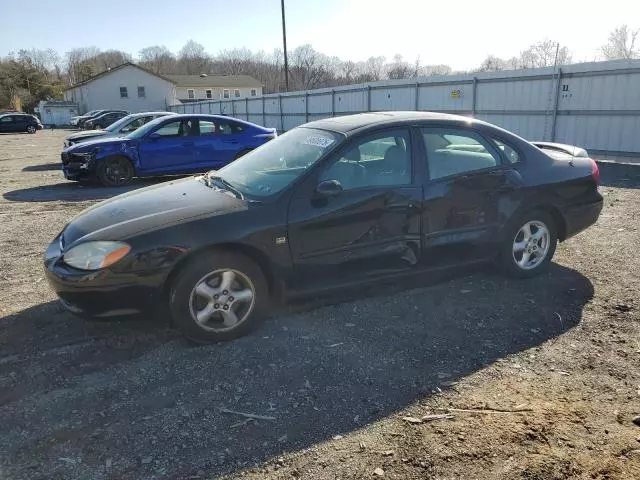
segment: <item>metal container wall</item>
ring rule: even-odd
[[[640,60],[574,64],[556,69],[548,68],[398,80],[390,80],[364,84],[279,94],[270,94],[255,98],[185,104],[170,106],[169,110],[181,113],[210,113],[231,115],[283,131],[317,119],[368,111],[407,110],[437,111],[474,116],[500,126],[530,140],[544,140],[575,144],[596,152],[605,152],[617,155],[640,155]]]

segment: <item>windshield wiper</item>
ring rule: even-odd
[[[208,186],[212,186],[212,182],[216,182],[217,184],[221,184],[227,190],[234,194],[238,198],[241,200],[245,200],[243,194],[235,187],[232,184],[221,177],[213,174],[213,171],[204,175],[205,182]]]

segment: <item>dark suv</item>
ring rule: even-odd
[[[32,134],[36,133],[36,131],[42,129],[43,127],[40,121],[36,116],[22,113],[8,113],[0,115],[0,133],[26,132]]]
[[[98,129],[102,129],[107,127],[116,121],[121,119],[128,115],[128,112],[124,111],[109,111],[91,119],[85,121],[83,126],[85,130]]]
[[[105,114],[115,112],[120,110],[100,110],[93,114],[94,115],[80,117],[80,119],[78,119],[77,127],[80,129],[85,129],[85,124],[89,121],[94,120],[100,116]]]

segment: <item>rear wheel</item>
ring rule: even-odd
[[[97,168],[97,177],[100,183],[105,186],[120,186],[125,185],[131,182],[135,174],[134,167],[128,159],[123,157],[112,157],[106,159],[99,164]]]
[[[26,129],[26,132],[30,134],[35,134],[37,130],[37,128],[33,125],[28,125]]]
[[[265,312],[268,302],[268,287],[263,273],[259,266],[245,256],[230,252],[207,252],[196,257],[179,272],[170,291],[170,308],[175,325],[181,330],[186,337],[198,343],[208,343],[231,340],[243,335],[255,327]]]
[[[508,274],[516,277],[527,278],[539,274],[547,269],[555,252],[557,241],[557,228],[552,217],[544,211],[534,210],[522,216],[518,220],[514,221],[506,234],[501,251],[501,259],[503,267]]]

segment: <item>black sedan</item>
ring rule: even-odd
[[[498,127],[464,117],[422,112],[387,112],[356,115],[316,121],[294,129],[221,169],[204,175],[152,186],[111,199],[86,210],[67,225],[46,250],[45,263],[48,280],[68,309],[79,314],[107,317],[139,312],[158,306],[170,311],[174,322],[190,338],[201,343],[230,339],[250,330],[275,299],[389,279],[412,272],[484,262],[499,262],[507,274],[528,278],[547,269],[558,243],[595,223],[602,208],[602,197],[598,191],[599,172],[596,163],[588,158],[555,159],[526,141]]]
[[[83,126],[84,130],[101,129],[106,128],[115,122],[130,114],[125,111],[109,111],[98,116],[84,121]]]

